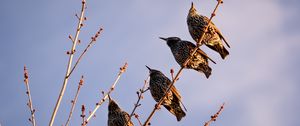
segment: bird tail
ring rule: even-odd
[[[174,115],[176,116],[177,121],[180,121],[184,116],[185,118],[186,114],[183,110],[179,104],[173,105],[175,104],[170,104],[172,105],[164,105],[164,107]]]
[[[186,114],[179,105],[175,110],[175,115],[177,119],[177,121],[180,121],[184,116],[185,118]]]
[[[199,66],[196,70],[199,72],[204,73],[207,79],[210,77],[212,70],[210,66],[206,65],[203,65]]]
[[[211,45],[207,44],[207,46],[215,51],[217,51],[220,55],[222,58],[223,59],[227,58],[225,57],[229,55],[229,53],[227,49],[222,45],[217,44],[219,45]]]
[[[222,59],[225,59],[227,55],[228,57],[229,53],[227,49],[223,46],[220,52],[218,53],[221,55]]]

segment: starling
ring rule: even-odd
[[[110,98],[110,96],[107,97],[109,97],[108,112],[108,126],[134,126],[134,125],[131,121],[130,119],[130,115],[126,112],[121,110],[121,109],[115,101]]]
[[[229,53],[225,47],[223,46],[222,41],[223,40],[230,49],[230,47],[229,45],[223,36],[218,28],[211,22],[208,28],[208,30],[204,37],[202,42],[199,44],[202,45],[203,43],[207,46],[213,50],[217,52],[221,55],[222,59],[225,59],[226,56],[230,54]],[[192,2],[192,4],[187,17],[187,23],[189,32],[193,39],[197,42],[199,42],[198,41],[204,32],[205,28],[209,21],[209,20],[210,19],[205,16],[199,14],[193,4]]]
[[[161,72],[157,70],[152,69],[147,66],[145,66],[149,69],[150,77],[150,91],[152,96],[156,102],[160,102],[159,101],[164,95],[168,87],[171,83],[170,79],[169,79]],[[182,109],[180,105],[181,101],[181,97],[178,90],[173,86],[172,85],[171,89],[165,98],[162,104],[169,112],[176,116],[178,122],[179,121],[180,121],[186,114]]]
[[[210,68],[208,63],[208,59],[215,63],[210,57],[209,58],[205,52],[203,52],[199,47],[196,52],[192,58],[187,64],[186,66],[183,66],[184,63],[189,57],[192,52],[195,47],[196,49],[196,45],[188,41],[182,40],[181,39],[177,37],[173,37],[165,38],[160,37],[160,39],[162,39],[166,41],[172,52],[175,59],[180,66],[185,68],[192,69],[193,69],[199,72],[203,72],[208,79],[211,74],[212,69]]]

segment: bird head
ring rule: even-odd
[[[166,41],[168,46],[170,47],[178,42],[179,42],[182,40],[178,37],[170,37],[166,38],[160,37],[159,38]]]
[[[193,15],[198,14],[198,13],[192,1],[191,6],[191,7],[189,11],[189,15]]]
[[[108,94],[109,101],[108,108],[109,111],[113,111],[120,110],[120,108],[116,102],[112,99],[111,98]]]
[[[146,65],[147,69],[148,68],[150,75],[150,76],[156,74],[161,74],[161,72],[157,70],[153,69],[152,69]]]

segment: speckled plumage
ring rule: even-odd
[[[184,63],[190,55],[193,50],[193,49],[197,46],[192,43],[188,41],[182,40],[181,39],[177,37],[173,37],[165,38],[159,37],[162,39],[166,41],[168,46],[169,46],[174,57],[178,64],[179,64],[182,68]],[[188,63],[185,68],[197,70],[196,71],[204,73],[208,79],[211,74],[212,69],[210,67],[208,63],[208,59],[210,59],[214,64],[215,62],[207,56],[205,52],[198,48],[197,52],[195,53],[193,57]]]
[[[108,114],[108,126],[133,126],[135,125],[131,122],[130,118],[130,115],[126,112],[121,110],[121,109],[116,102],[109,97]]]
[[[218,28],[211,22],[208,28],[208,32],[205,35],[201,44],[202,45],[203,43],[207,46],[220,54],[223,59],[229,54],[228,50],[223,46],[222,40],[226,43],[229,48],[230,48],[229,44],[228,44]],[[187,23],[189,32],[193,39],[197,42],[199,42],[198,41],[204,32],[206,24],[207,25],[209,21],[209,18],[206,18],[208,17],[199,14],[193,4],[192,2],[192,5],[189,11],[187,18]]]
[[[152,96],[156,102],[160,102],[159,101],[164,95],[168,87],[171,83],[170,79],[169,79],[161,72],[157,70],[152,69],[147,66],[145,66],[149,69],[150,75],[150,91]],[[165,98],[163,103],[162,104],[169,112],[176,116],[178,122],[179,121],[186,115],[186,114],[180,106],[181,98],[179,91],[174,87],[176,86],[172,86],[170,91]]]

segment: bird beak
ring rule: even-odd
[[[145,65],[149,70],[149,71],[153,70],[151,68],[146,65]]]
[[[108,93],[108,98],[110,102],[111,100],[111,98],[109,94]]]
[[[159,37],[161,39],[167,41],[167,38]]]
[[[191,8],[194,8],[194,5],[192,1],[191,6]]]

